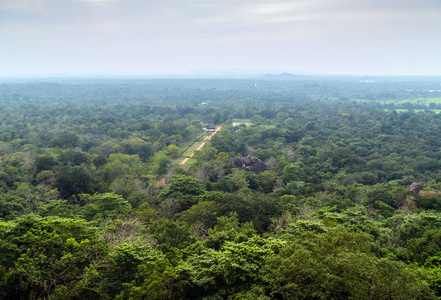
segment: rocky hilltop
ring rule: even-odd
[[[246,171],[257,173],[259,173],[268,170],[268,168],[266,164],[261,160],[256,157],[242,157],[238,158],[230,158],[229,163],[236,166]]]

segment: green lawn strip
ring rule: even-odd
[[[249,119],[234,119],[233,118],[232,123],[251,123],[251,120]]]
[[[189,165],[193,164],[197,162],[197,159],[193,158],[190,158],[185,164],[185,165]]]
[[[190,146],[196,141],[194,140],[190,140],[192,141],[187,142],[179,147],[181,152],[183,151]]]
[[[182,162],[185,158],[184,157],[181,157],[177,158],[177,159],[172,162],[176,164],[181,164]]]
[[[200,134],[195,138],[185,143],[179,147],[181,150],[182,151],[184,150],[195,142],[199,140],[201,137],[205,135],[205,132],[204,132]]]
[[[184,156],[190,156],[194,151],[195,150],[202,144],[203,144],[203,141],[200,141],[195,143],[182,154]]]
[[[207,132],[204,132],[198,136],[195,140],[197,140],[203,137],[206,133]]]
[[[195,143],[200,140],[202,140],[204,135],[205,135],[205,132],[199,135],[194,139],[186,143],[181,146],[180,147],[181,155],[183,151],[189,147],[194,143]]]

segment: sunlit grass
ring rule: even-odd
[[[197,162],[197,159],[193,158],[190,158],[185,164],[185,165],[189,165],[193,164]]]
[[[184,156],[190,156],[200,145],[204,143],[205,142],[201,141],[195,143],[182,154]]]

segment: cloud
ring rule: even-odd
[[[308,62],[318,61],[316,68],[334,66],[325,59],[336,61],[349,59],[348,70],[357,58],[365,59],[366,55],[374,55],[381,61],[380,54],[395,53],[397,63],[410,56],[421,65],[428,65],[417,58],[425,56],[433,61],[435,50],[441,51],[441,43],[437,38],[441,29],[441,1],[437,0],[332,0],[165,0],[0,0],[0,51],[2,55],[0,64],[29,61],[29,66],[36,65],[35,61],[45,62],[48,66],[80,69],[102,68],[109,64],[121,69],[154,66],[158,69],[161,63],[170,70],[175,66],[201,68],[235,64],[253,65],[266,63],[265,67],[272,68],[271,64],[290,64],[296,66],[302,63],[308,68]],[[269,58],[274,52],[278,52],[278,56]],[[13,48],[28,49],[14,52]],[[383,61],[377,68],[385,68]],[[403,49],[412,49],[404,54]]]

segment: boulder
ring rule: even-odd
[[[246,166],[250,166],[252,163],[251,159],[247,157],[242,159],[244,165],[245,163]]]
[[[229,160],[230,164],[237,165],[235,166],[241,167],[242,165],[243,164],[241,159],[239,158],[232,158]]]
[[[262,161],[256,157],[243,157],[239,158],[230,158],[229,163],[236,166],[246,171],[257,173],[260,173],[264,171],[268,170],[268,168],[266,164]]]
[[[408,189],[410,191],[414,191],[418,194],[423,188],[424,187],[420,184],[415,182],[411,184]]]

